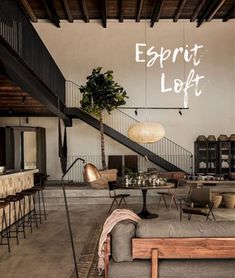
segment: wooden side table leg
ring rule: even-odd
[[[159,253],[157,249],[153,249],[152,252],[152,266],[151,273],[152,271],[151,277],[154,278],[158,278],[158,253]]]

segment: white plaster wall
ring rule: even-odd
[[[100,23],[94,22],[87,24],[76,22],[72,24],[62,21],[60,30],[49,23],[41,22],[34,25],[43,41],[66,78],[80,85],[85,83],[87,77],[94,67],[102,66],[104,70],[112,69],[116,80],[126,89],[129,96],[127,106],[145,106],[145,91],[147,96],[147,105],[165,107],[183,106],[183,94],[168,93],[164,94],[160,92],[160,75],[162,71],[157,63],[145,72],[144,64],[135,62],[135,43],[140,42],[145,42],[145,27],[147,47],[155,46],[157,51],[161,46],[171,49],[187,44],[192,47],[195,43],[205,45],[200,53],[201,62],[196,71],[206,77],[201,83],[202,95],[196,98],[191,91],[189,98],[189,110],[185,110],[182,117],[174,110],[149,110],[147,116],[148,120],[159,121],[164,125],[167,137],[193,152],[193,142],[199,134],[213,134],[217,135],[235,133],[234,123],[235,119],[234,105],[235,101],[234,91],[235,85],[235,20],[224,23],[213,21],[198,28],[192,23],[181,21],[174,23],[167,21],[161,21],[150,28],[143,22],[137,23],[127,21],[121,24],[116,22],[108,22],[108,28],[104,29]],[[69,154],[100,154],[99,137],[99,132],[78,120],[73,120],[74,126],[68,129]],[[37,125],[47,128],[47,159],[48,171],[52,178],[58,178],[60,168],[57,153],[57,120],[52,118],[30,118],[30,125]],[[164,70],[167,80],[167,86],[171,85],[174,78],[184,78],[192,67],[192,64],[185,64],[182,58],[174,64],[167,60]],[[110,139],[106,137],[106,146],[107,154],[132,153],[131,151]],[[145,119],[146,115],[145,111],[139,111],[137,118],[132,111],[124,111],[139,120]],[[19,120],[2,119],[2,125],[13,124]],[[147,90],[145,90],[145,80],[147,80]]]
[[[4,117],[0,119],[0,126],[29,126],[36,127],[38,126],[46,128],[46,138],[47,160],[47,171],[50,176],[49,179],[55,180],[60,179],[62,174],[61,169],[58,153],[58,119],[54,117],[29,117],[29,121],[27,125],[26,119],[22,117],[21,118],[15,117]],[[68,149],[68,154],[81,156],[86,155],[100,155],[100,142],[99,133],[93,128],[79,120],[75,119],[73,122],[73,127],[67,129]],[[108,137],[105,137],[106,147],[106,153],[115,155],[116,154],[132,154],[133,152],[120,144],[113,140]],[[83,137],[85,133],[86,138]],[[63,125],[62,127],[62,133],[63,131]]]
[[[78,22],[73,24],[62,23],[60,29],[56,28],[51,24],[41,22],[34,25],[39,34],[62,71],[66,78],[78,84],[83,84],[93,68],[101,66],[105,69],[114,69],[115,78],[127,91],[129,98],[127,105],[132,106],[145,106],[145,73],[144,64],[135,62],[135,43],[140,42],[145,42],[145,28],[147,47],[155,46],[158,51],[161,46],[172,50],[176,47],[187,45],[192,46],[196,43],[204,46],[203,50],[199,52],[201,56],[201,62],[196,71],[201,75],[205,75],[205,79],[201,81],[202,95],[198,98],[191,92],[189,96],[189,110],[183,112],[183,117],[179,116],[178,111],[170,110],[149,110],[147,116],[149,120],[159,121],[166,127],[166,136],[189,150],[193,151],[193,142],[199,134],[213,134],[217,136],[222,133],[229,134],[235,132],[233,128],[234,115],[235,61],[235,20],[224,23],[213,21],[197,29],[194,23],[182,21],[175,23],[168,21],[161,21],[150,28],[143,22],[137,24],[129,21],[122,24],[109,21],[107,29],[102,28],[100,23],[83,24]],[[147,105],[168,107],[177,106],[183,106],[183,94],[168,93],[164,94],[160,92],[160,75],[162,71],[157,63],[152,67],[147,69]],[[164,69],[166,76],[166,82],[169,87],[174,78],[184,78],[192,67],[192,63],[186,64],[180,57],[174,65],[168,60]],[[145,119],[146,114],[143,110],[136,119]],[[89,137],[88,133],[84,132],[80,136],[78,140]],[[134,116],[134,111],[129,111],[130,115]]]

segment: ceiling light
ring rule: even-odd
[[[145,52],[145,66],[144,64],[145,70],[145,100],[146,116],[145,114],[146,119],[145,122],[137,123],[129,127],[128,132],[128,137],[133,141],[137,143],[143,143],[141,144],[148,143],[153,143],[163,138],[165,134],[165,131],[163,127],[160,123],[154,122],[148,122],[147,119],[147,90],[147,67],[146,62],[147,64],[146,50]],[[145,22],[145,45],[147,45],[147,38],[146,19]],[[135,113],[137,116],[137,110],[136,108]]]
[[[165,130],[163,126],[159,123],[155,122],[143,122],[141,123],[137,123],[131,126],[128,130],[128,137],[133,141],[137,143],[152,143],[158,141],[163,138],[165,134]]]

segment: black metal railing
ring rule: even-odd
[[[186,172],[192,174],[193,170],[193,154],[189,151],[168,138],[164,137],[159,141],[154,143],[148,144],[141,144],[145,149],[157,155],[172,164]],[[111,114],[105,113],[103,119],[105,124],[121,134],[127,137],[129,127],[138,122],[137,119],[133,118],[129,115],[118,109],[115,109]],[[81,94],[80,93],[79,86],[73,82],[66,80],[66,107],[80,107]],[[152,160],[151,154],[148,159]]]
[[[27,17],[16,0],[0,0],[0,38],[4,40],[14,51],[35,74],[50,90],[54,94],[59,98],[62,103],[66,102],[65,101],[65,80],[61,72],[42,41]]]

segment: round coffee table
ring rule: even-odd
[[[165,185],[157,186],[148,186],[132,185],[128,186],[121,184],[122,185],[117,185],[117,188],[124,189],[138,189],[142,191],[143,200],[143,204],[142,211],[139,213],[138,214],[141,218],[146,219],[150,219],[155,218],[159,216],[158,214],[154,214],[148,211],[147,206],[147,191],[150,190],[161,190],[174,188],[176,186],[172,183],[166,183]]]

